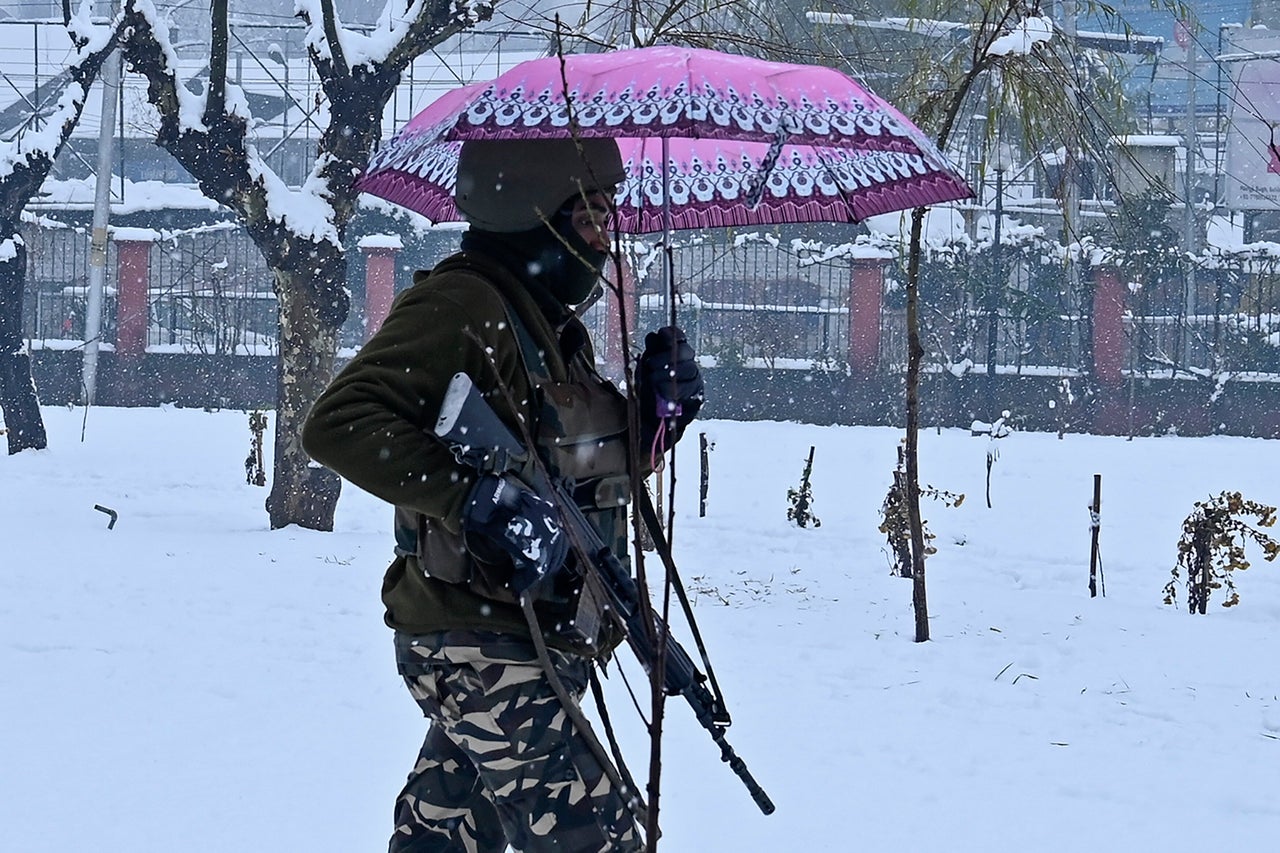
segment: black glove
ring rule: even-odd
[[[645,349],[639,359],[636,372],[641,423],[646,443],[651,442],[662,425],[673,435],[663,446],[669,446],[696,416],[704,400],[704,384],[694,351],[683,332],[678,327],[668,326],[646,335]]]
[[[563,566],[570,543],[561,527],[555,506],[537,495],[513,477],[487,474],[481,477],[471,492],[463,508],[462,525],[470,549],[485,562],[495,562],[503,556],[509,557],[514,567],[510,586],[517,595],[555,574]]]

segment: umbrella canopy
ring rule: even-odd
[[[523,62],[491,81],[449,101],[449,108],[413,118],[403,130],[404,134],[426,133],[447,140],[533,138],[579,134],[586,137],[689,137],[764,142],[779,140],[799,145],[922,153],[935,150],[933,144],[895,107],[838,70],[821,66],[785,64],[703,49],[660,46],[599,53],[554,56]]]
[[[491,81],[470,84],[451,91],[423,110],[373,156],[357,187],[441,222],[462,219],[452,201],[460,140],[610,137],[618,141],[628,176],[616,198],[620,230],[636,233],[673,229],[807,222],[856,222],[872,215],[971,197],[972,190],[925,135],[891,105],[835,69],[775,63],[699,49],[658,47],[530,60]]]
[[[761,143],[694,139],[668,139],[664,158],[662,140],[626,138],[617,140],[628,177],[615,196],[618,229],[629,234],[696,228],[811,222],[857,222],[873,215],[970,197],[969,187],[950,170],[917,155],[894,152],[866,152],[784,145],[776,162],[766,174],[764,164],[772,146]],[[364,191],[415,211],[434,221],[461,221],[453,196],[460,143],[436,141],[408,151],[393,140],[375,156],[356,185]],[[763,188],[755,205],[748,198],[763,180]]]

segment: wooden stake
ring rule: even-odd
[[[1097,597],[1099,589],[1099,582],[1101,574],[1099,564],[1099,543],[1101,496],[1101,474],[1094,474],[1093,500],[1090,507],[1091,517],[1091,542],[1089,588],[1091,597]],[[1105,597],[1105,587],[1103,583],[1103,594]]]
[[[700,450],[700,492],[699,517],[706,517],[706,504],[709,485],[709,452],[707,436],[705,432],[701,432],[699,436]]]

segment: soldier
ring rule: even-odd
[[[575,502],[625,562],[629,474],[626,400],[597,372],[589,336],[573,310],[596,288],[610,248],[606,229],[616,185],[625,177],[616,144],[611,139],[464,142],[459,159],[456,202],[469,223],[459,252],[416,280],[397,300],[383,325],[317,401],[303,429],[303,446],[314,459],[395,506],[396,556],[381,587],[399,670],[430,723],[421,752],[396,805],[390,851],[523,851],[635,851],[644,845],[624,791],[569,718],[548,677],[548,666],[575,698],[583,696],[593,664],[618,644],[616,635],[584,636],[574,610],[578,603],[575,572],[561,570],[576,559],[559,527],[556,510],[511,475],[475,475],[430,434],[451,376],[464,371],[515,435],[529,435],[551,474],[573,479]],[[703,383],[691,348],[677,328],[650,333],[636,371],[642,447],[661,449],[676,441],[702,404]],[[534,626],[518,606],[522,592],[533,600]],[[534,629],[546,640],[547,654],[540,658],[532,639]]]

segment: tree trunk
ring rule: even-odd
[[[273,269],[279,308],[279,355],[277,373],[277,399],[272,490],[266,502],[272,530],[295,524],[308,529],[331,531],[341,484],[339,476],[311,461],[301,446],[300,430],[310,407],[332,379],[339,327],[346,315],[345,299],[338,311],[334,294],[345,296],[346,261],[341,251],[330,243],[307,245],[289,257],[305,259],[305,266],[289,264]]]
[[[1190,590],[1188,600],[1190,613],[1204,615],[1207,611],[1207,603],[1210,593],[1210,576],[1212,567],[1211,552],[1212,527],[1209,518],[1203,518],[1197,526],[1193,536],[1194,576],[1188,579],[1193,582],[1189,585]]]
[[[919,422],[919,391],[921,366],[924,354],[919,325],[919,282],[922,245],[922,228],[926,208],[917,208],[912,211],[912,219],[907,280],[907,313],[908,355],[906,381],[906,458],[907,488],[904,497],[907,504],[910,532],[913,573],[913,608],[915,617],[916,643],[929,640],[929,632],[925,577],[925,543],[920,503],[918,452]]]
[[[204,195],[233,209],[272,270],[279,308],[279,356],[273,485],[266,505],[273,530],[292,524],[314,529],[331,530],[341,482],[336,475],[312,463],[301,448],[299,431],[310,407],[331,380],[338,331],[347,316],[346,261],[341,245],[356,205],[355,178],[364,168],[381,132],[381,115],[405,68],[418,56],[479,20],[489,20],[493,4],[478,4],[462,16],[451,3],[410,4],[414,18],[382,62],[347,62],[334,4],[321,3],[324,39],[309,43],[308,50],[330,108],[330,120],[317,145],[317,170],[331,214],[332,240],[306,237],[272,214],[273,189],[259,172],[270,172],[250,151],[247,119],[237,111],[226,112],[228,22],[226,0],[210,0],[212,39],[210,54],[208,94],[199,126],[183,114],[182,84],[153,22],[155,9],[129,6],[126,55],[133,69],[148,78],[148,98],[162,118],[157,140],[198,182]],[[311,31],[311,10],[300,12]]]
[[[906,381],[906,466],[907,492],[904,497],[907,505],[913,565],[913,607],[915,618],[915,642],[929,641],[929,633],[925,568],[926,543],[920,506],[918,443],[920,420],[920,375],[925,352],[921,337],[919,313],[919,293],[923,223],[928,208],[919,207],[912,210],[907,279],[907,307],[906,316],[908,351]],[[986,51],[974,49],[975,61],[949,98],[937,142],[939,149],[944,151],[966,97],[991,60]],[[995,31],[988,27],[985,20],[976,32],[993,39]]]
[[[0,245],[11,245],[16,248],[11,257],[0,260],[0,410],[4,417],[9,455],[15,454],[26,449],[44,449],[47,445],[47,437],[31,372],[31,363],[22,334],[22,321],[27,250],[17,235],[10,235],[8,240],[0,239]]]

